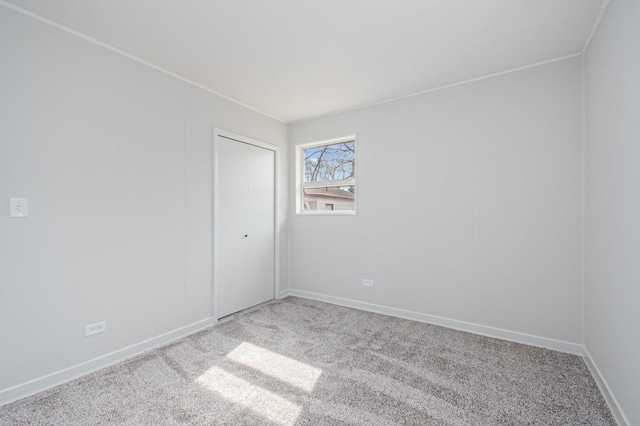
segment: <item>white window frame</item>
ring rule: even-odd
[[[296,215],[337,216],[351,216],[356,215],[358,202],[357,203],[358,193],[356,182],[358,157],[357,154],[357,138],[355,134],[347,136],[313,142],[297,144],[295,145],[296,173]],[[345,179],[304,182],[305,163],[304,162],[304,153],[305,149],[334,144],[350,141],[354,141],[354,146],[356,161],[356,177]],[[304,190],[310,188],[324,188],[329,187],[342,186],[352,186],[356,187],[354,202],[354,210],[312,211],[304,211]]]

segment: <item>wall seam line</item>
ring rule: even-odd
[[[183,285],[184,299],[184,321],[187,322],[188,314],[188,234],[188,191],[187,164],[188,164],[187,155],[187,88],[186,84],[183,84],[183,157],[184,201],[184,281]]]
[[[475,249],[476,245],[475,226],[475,205],[476,197],[475,178],[475,123],[476,87],[476,83],[472,82],[470,87],[472,95],[471,98],[471,168],[470,172],[471,184],[471,322],[475,322],[475,286]]]
[[[582,55],[581,62],[581,141],[581,336],[582,344],[586,345],[586,309],[585,305],[586,301],[586,84],[585,55]]]

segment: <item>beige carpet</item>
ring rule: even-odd
[[[580,357],[400,319],[298,298],[270,302],[229,317],[214,327],[128,361],[0,408],[0,425],[81,425],[114,424],[122,425],[177,424],[315,425],[330,424],[392,425],[396,424],[427,425],[435,424],[460,425],[615,425],[595,382]]]

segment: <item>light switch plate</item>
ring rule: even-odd
[[[10,213],[10,217],[15,218],[24,218],[28,217],[28,204],[26,198],[10,198],[9,201]]]

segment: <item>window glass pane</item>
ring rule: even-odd
[[[339,143],[304,149],[304,165],[305,169],[304,176],[304,182],[309,182],[353,178],[355,175],[355,141],[348,141]]]
[[[355,186],[334,187],[310,188],[304,188],[304,211],[351,211],[355,210]]]

